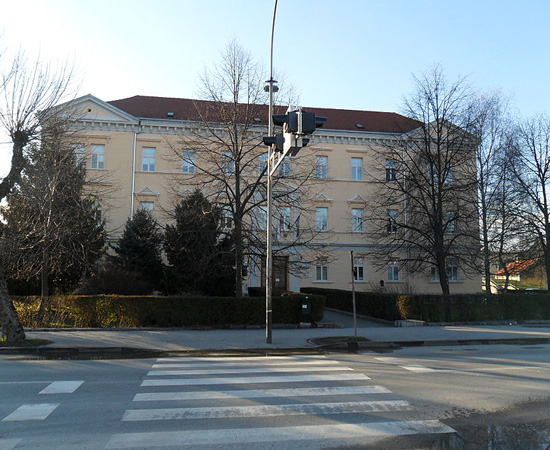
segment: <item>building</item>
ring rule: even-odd
[[[366,218],[381,185],[395,180],[397,167],[388,155],[388,149],[419,127],[419,122],[395,113],[315,108],[306,109],[327,118],[325,126],[314,133],[311,143],[299,152],[303,161],[309,161],[311,188],[307,196],[308,210],[302,210],[282,205],[276,214],[276,247],[282,248],[275,261],[274,286],[283,290],[297,291],[306,285],[350,290],[352,273],[357,290],[383,290],[395,292],[440,293],[437,274],[427,272],[412,272],[396,264],[381,265],[374,251],[380,252],[381,244],[374,243],[369,233],[371,225]],[[86,163],[90,178],[107,187],[100,200],[111,238],[116,239],[129,216],[139,208],[148,209],[159,221],[166,220],[163,212],[170,209],[174,199],[191,191],[191,181],[200,167],[191,144],[208,124],[196,111],[209,109],[213,102],[184,99],[137,96],[109,102],[87,95],[72,102],[80,113],[76,122],[83,139],[78,149]],[[481,292],[481,276],[468,275],[456,266],[449,269],[452,293]],[[267,107],[260,106],[248,130],[251,141],[260,143],[266,132]],[[262,286],[262,257],[249,256],[243,263],[248,265],[246,286]],[[281,165],[279,185],[293,185],[292,172],[305,167],[292,159]],[[265,147],[254,144],[251,171],[261,170],[265,163]],[[301,232],[304,236],[306,230],[311,230],[309,247],[286,245]],[[232,174],[232,161],[223,162],[224,154],[220,153],[217,170]],[[385,233],[394,233],[392,217],[398,210],[388,210]],[[263,229],[261,225],[250,228],[260,236]],[[202,174],[203,187],[210,185]],[[226,226],[231,227],[231,218],[228,214]],[[355,254],[351,271],[351,251]],[[262,216],[261,206],[257,215]]]

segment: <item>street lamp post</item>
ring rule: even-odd
[[[273,271],[272,248],[272,175],[273,153],[272,146],[268,146],[267,155],[267,185],[266,240],[266,343],[272,344],[272,293]],[[277,91],[276,82],[273,78],[273,47],[274,35],[276,12],[278,0],[274,0],[270,45],[270,76],[266,87],[269,93],[268,131],[268,136],[274,136],[273,113],[273,92]]]

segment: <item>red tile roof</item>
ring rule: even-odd
[[[406,133],[420,126],[420,122],[393,112],[384,112],[353,110],[307,107],[303,108],[308,111],[327,118],[323,128],[327,129],[376,132],[387,133]],[[208,101],[187,99],[144,96],[135,96],[129,98],[110,101],[108,103],[138,118],[193,120],[201,120],[197,109],[206,110],[215,103]],[[259,124],[266,124],[268,111],[267,105],[260,105],[258,108]],[[276,113],[285,113],[286,107],[278,106]],[[173,116],[168,116],[167,113],[173,113]]]
[[[525,270],[538,260],[532,259],[530,260],[518,260],[514,262],[507,264],[507,270],[509,274],[518,274]],[[500,269],[495,275],[505,275],[505,269]]]

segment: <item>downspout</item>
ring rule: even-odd
[[[137,136],[141,131],[141,120],[138,120],[137,128],[134,132],[133,143],[132,168],[131,183],[131,191],[130,214],[130,218],[134,215],[135,192],[136,165],[137,143]]]

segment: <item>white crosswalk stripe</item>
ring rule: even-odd
[[[2,420],[4,422],[16,421],[39,420],[44,420],[60,405],[57,403],[53,404],[28,404],[22,405],[9,415]]]
[[[246,444],[272,443],[270,448],[286,448],[290,441],[312,441],[307,448],[328,448],[329,443],[340,444],[347,442],[373,442],[384,437],[402,435],[450,433],[455,431],[436,420],[402,420],[414,408],[406,401],[387,397],[391,392],[383,386],[371,384],[368,376],[342,364],[322,356],[286,356],[288,357],[192,358],[158,358],[140,385],[140,389],[150,388],[150,392],[138,392],[133,398],[136,408],[126,409],[121,420],[128,425],[133,422],[162,422],[164,431],[118,433],[112,436],[105,449],[131,449],[175,446],[179,449],[192,449],[202,446],[241,448]],[[247,425],[235,428],[240,420]],[[170,430],[170,422],[177,428]]]

